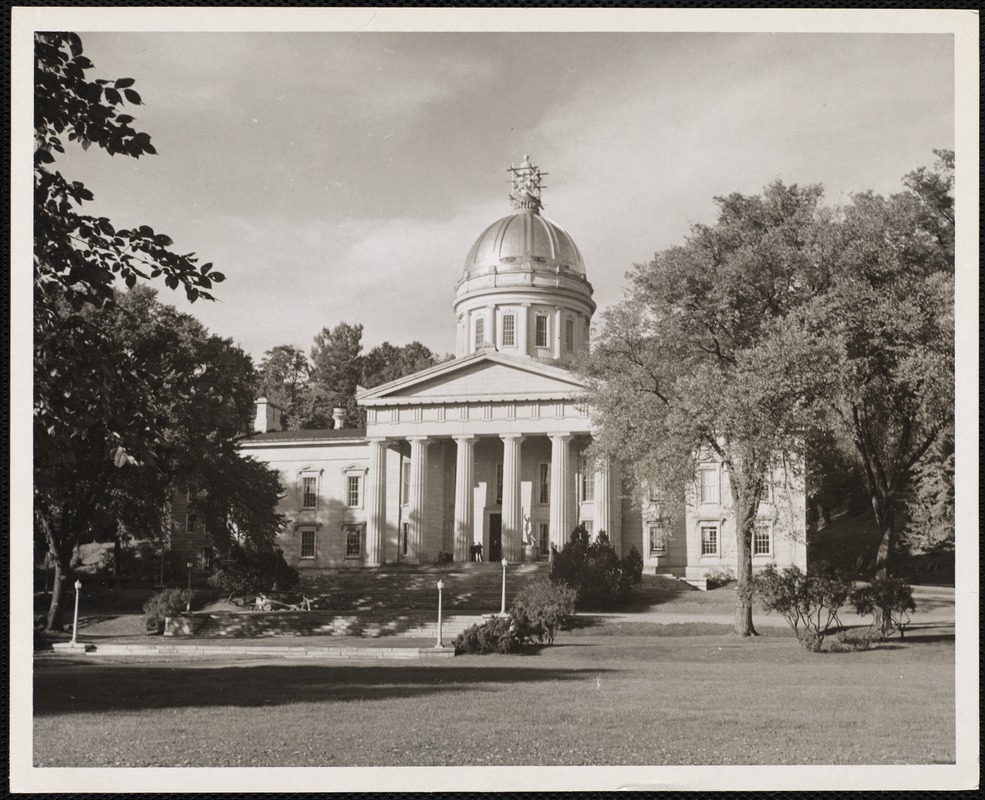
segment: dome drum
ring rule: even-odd
[[[526,159],[519,167],[510,168],[514,175],[511,197],[515,213],[498,220],[484,230],[469,251],[453,304],[458,320],[457,354],[461,356],[491,348],[542,361],[566,362],[588,350],[590,320],[596,308],[580,251],[569,234],[558,225],[540,214],[541,172]]]

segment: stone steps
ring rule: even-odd
[[[315,611],[289,612],[228,612],[181,614],[166,621],[165,637],[192,638],[197,640],[220,639],[224,640],[256,638],[327,636],[376,638],[386,636],[429,639],[437,637],[436,610],[427,614],[423,612],[383,614]],[[482,621],[484,615],[478,614],[462,615],[452,614],[442,618],[442,634],[444,639],[454,639],[459,633]]]
[[[364,610],[395,608],[437,608],[437,584],[439,580],[444,584],[443,601],[446,608],[489,612],[498,611],[501,605],[502,569],[500,564],[470,563],[460,564],[385,567],[348,570],[304,576],[298,589],[317,601],[318,606],[335,610],[359,609]],[[507,599],[530,582],[549,575],[550,565],[546,562],[525,563],[507,566]]]

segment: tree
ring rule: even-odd
[[[351,325],[342,321],[332,329],[325,327],[315,338],[311,354],[312,367],[311,382],[314,387],[307,412],[308,418],[326,424],[312,427],[330,427],[328,422],[333,407],[342,407],[345,411],[345,424],[349,427],[360,427],[362,421],[355,397],[361,374],[362,356],[362,324]]]
[[[93,65],[82,53],[81,40],[75,33],[40,33],[35,35],[34,270],[34,415],[36,536],[44,540],[57,568],[49,626],[58,628],[73,543],[93,526],[101,493],[93,491],[107,482],[112,471],[123,467],[152,468],[159,441],[160,421],[151,407],[131,401],[155,396],[163,388],[157,376],[141,369],[115,347],[109,335],[81,311],[114,303],[114,284],[118,278],[131,288],[142,278],[163,278],[169,289],[183,288],[189,300],[212,299],[211,287],[225,278],[208,263],[200,266],[194,253],[174,253],[171,239],[147,226],[116,230],[108,218],[84,214],[80,207],[94,196],[81,182],[69,180],[52,166],[68,142],[76,141],[86,150],[94,143],[109,155],[122,154],[136,158],[156,152],[147,134],[132,128],[133,117],[121,110],[143,103],[131,78],[88,80],[85,74]]]
[[[688,487],[694,484],[697,462],[705,457],[719,460],[728,474],[738,557],[738,584],[735,633],[753,636],[751,543],[756,515],[768,473],[790,456],[802,453],[810,406],[804,400],[804,372],[824,366],[802,340],[776,330],[775,323],[822,287],[831,256],[829,216],[819,206],[821,187],[784,186],[777,181],[755,198],[734,194],[717,200],[721,211],[714,227],[695,225],[685,244],[656,254],[651,263],[637,266],[628,276],[631,282],[628,299],[604,314],[602,330],[583,369],[589,386],[587,396],[598,430],[595,448],[628,464],[635,479],[659,497],[662,509],[680,511]]]
[[[303,426],[304,420],[301,413],[308,388],[310,365],[306,356],[301,349],[291,345],[280,345],[266,351],[259,367],[260,375],[260,393],[283,410],[282,423],[286,429],[294,430]]]
[[[200,492],[195,502],[220,548],[233,535],[271,543],[281,521],[274,511],[279,490],[276,477],[264,466],[248,463],[237,451],[234,438],[247,429],[252,414],[256,377],[250,358],[229,340],[210,334],[196,319],[157,302],[153,289],[139,286],[99,308],[90,307],[77,314],[80,334],[68,329],[53,347],[72,348],[73,357],[95,374],[120,372],[126,377],[108,397],[94,399],[101,404],[97,414],[86,415],[93,400],[89,386],[75,387],[73,374],[59,372],[53,382],[81,404],[74,408],[85,428],[72,447],[55,447],[36,424],[35,481],[36,514],[56,560],[56,578],[68,574],[72,550],[79,543],[109,532],[119,540],[125,534],[161,539],[167,536],[168,505],[177,490],[188,487]],[[107,457],[105,441],[117,439],[125,443],[125,455],[119,463]],[[50,628],[60,627],[61,598],[55,596],[49,614]]]
[[[877,576],[890,574],[901,527],[901,512],[914,476],[946,435],[953,431],[954,335],[953,301],[954,297],[953,152],[937,151],[937,173],[920,169],[905,177],[906,191],[885,198],[871,193],[856,194],[840,221],[836,256],[826,288],[798,311],[794,324],[800,327],[810,348],[830,352],[834,368],[824,376],[825,389],[818,394],[832,429],[839,434],[844,450],[859,465],[880,536],[875,566]]]
[[[362,359],[360,384],[364,387],[370,388],[392,381],[435,365],[439,362],[437,356],[428,348],[419,342],[415,341],[401,347],[385,342],[369,351]]]

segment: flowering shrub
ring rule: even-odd
[[[597,538],[591,542],[584,526],[579,525],[574,530],[570,540],[561,551],[555,554],[551,576],[552,581],[565,583],[577,591],[577,607],[583,610],[607,610],[623,606],[627,601],[632,587],[641,583],[643,562],[639,553],[634,546],[624,558],[620,559],[604,532],[600,532]]]
[[[787,567],[781,572],[771,563],[753,581],[754,592],[761,600],[767,612],[777,611],[786,619],[802,644],[811,652],[818,652],[833,623],[840,627],[838,612],[847,601],[852,590],[852,583],[832,575],[807,575],[796,566]]]
[[[858,614],[863,616],[874,615],[873,627],[877,629],[882,637],[890,635],[893,630],[898,630],[902,639],[906,627],[910,621],[910,615],[916,608],[912,595],[912,588],[899,578],[893,577],[876,577],[869,586],[857,588],[851,594],[851,600]]]
[[[515,634],[521,641],[532,641],[553,643],[556,634],[574,613],[577,593],[565,583],[542,579],[529,584],[519,591],[514,599],[510,614],[514,624]]]
[[[187,608],[192,596],[191,592],[186,589],[169,588],[157,593],[147,600],[143,607],[145,628],[147,632],[160,634],[164,633],[165,618],[174,616],[182,612]]]
[[[476,654],[484,654],[493,653],[506,654],[520,646],[520,640],[515,634],[512,619],[504,617],[496,617],[470,627],[458,635],[454,642],[455,654],[471,653]]]

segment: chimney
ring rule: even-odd
[[[338,407],[333,409],[333,429],[338,430],[342,429],[344,426],[344,408]]]
[[[269,401],[264,397],[260,397],[256,402],[256,415],[254,425],[254,431],[258,433],[263,433],[281,430],[281,410],[277,405]]]

